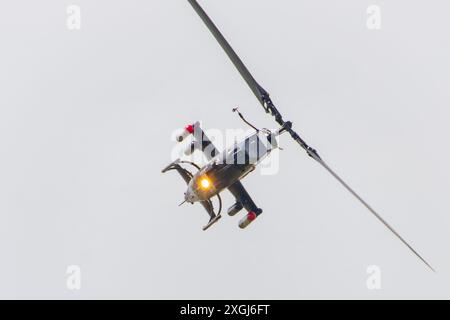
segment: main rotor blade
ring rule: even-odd
[[[268,95],[266,91],[258,84],[242,61],[209,17],[196,0],[188,0],[188,1],[206,25],[228,56],[232,62],[246,82],[261,104],[264,106],[264,97]]]
[[[401,241],[423,262],[434,272],[435,272],[434,268],[409,244],[404,240],[396,230],[388,223],[362,198],[338,175],[318,156],[316,152],[314,152],[309,155],[315,160],[323,167],[343,186],[361,203],[382,223]]]

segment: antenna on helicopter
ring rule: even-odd
[[[179,206],[181,206],[187,202],[187,200],[185,200],[178,205]]]
[[[267,113],[270,113],[278,124],[282,126],[282,130],[288,132],[295,141],[305,150],[308,155],[316,161],[323,167],[345,188],[360,202],[380,221],[402,242],[421,260],[432,270],[434,270],[427,261],[418,254],[392,227],[366,202],[352,189],[324,162],[315,149],[311,147],[301,138],[299,134],[292,129],[292,122],[283,120],[282,116],[271,100],[268,92],[258,84],[252,75],[236,53],[209,17],[196,0],[188,0],[188,1],[203,21],[230,59]],[[245,118],[238,112],[242,120],[259,132],[259,130],[245,120]],[[237,111],[237,108],[232,110]]]
[[[245,118],[242,114],[238,109],[240,108],[236,107],[232,109],[232,112],[237,112],[237,113],[239,116],[243,121],[245,123],[249,126],[251,127],[258,132],[261,130],[257,128],[245,119]]]

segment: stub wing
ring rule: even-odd
[[[249,194],[240,181],[238,181],[231,186],[227,188],[232,194],[235,198],[237,202],[241,203],[243,206],[248,212],[253,211],[258,211],[259,209],[252,199]]]
[[[240,228],[245,228],[253,221],[262,213],[262,209],[258,208],[253,200],[240,181],[237,182],[230,186],[228,189],[236,199],[236,205],[234,206],[241,204],[245,209],[249,213],[240,220],[239,225]]]

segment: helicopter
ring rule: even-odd
[[[222,201],[219,194],[227,188],[237,201],[228,209],[228,215],[233,216],[244,208],[248,213],[240,220],[239,227],[243,229],[252,223],[262,213],[262,209],[256,205],[240,181],[254,170],[256,165],[271,153],[274,149],[278,148],[277,137],[284,133],[288,133],[308,155],[325,169],[367,209],[424,263],[433,271],[433,267],[389,224],[335,172],[327,164],[315,149],[308,145],[292,127],[292,122],[285,120],[273,102],[269,94],[255,79],[214,23],[196,0],[187,0],[220,45],[243,78],[265,111],[273,117],[280,128],[273,132],[267,129],[259,130],[244,118],[237,108],[233,109],[245,123],[253,128],[255,132],[222,152],[219,152],[201,128],[199,122],[186,126],[181,134],[177,135],[177,141],[182,142],[187,136],[192,135],[194,139],[185,151],[186,155],[192,154],[195,150],[201,150],[209,161],[202,168],[193,162],[177,159],[161,171],[164,173],[173,170],[177,171],[188,185],[184,200],[180,205],[187,202],[192,203],[200,203],[209,214],[210,220],[202,229],[206,230],[221,218]],[[212,197],[217,197],[219,202],[219,210],[215,212],[212,202]],[[192,165],[197,171],[194,175],[181,165]]]
[[[275,149],[280,148],[277,140],[278,136],[285,132],[286,125],[273,132],[265,128],[260,130],[253,126],[255,131],[240,142],[236,142],[220,153],[200,126],[200,122],[198,121],[193,124],[187,125],[181,133],[175,138],[180,143],[192,134],[194,140],[187,146],[183,154],[190,156],[197,150],[201,150],[208,160],[207,164],[202,168],[194,162],[178,159],[162,170],[163,173],[173,170],[178,171],[188,185],[187,191],[183,194],[185,198],[181,205],[187,202],[192,204],[198,202],[202,204],[210,216],[208,224],[203,227],[205,231],[221,218],[222,202],[220,193],[227,188],[237,200],[228,210],[228,215],[233,216],[244,208],[249,212],[239,223],[240,228],[245,228],[262,213],[262,209],[258,208],[240,181],[250,173]],[[217,197],[219,201],[219,210],[215,212],[212,202],[212,197]],[[181,165],[186,164],[193,166],[197,171],[194,175]],[[238,110],[234,107],[233,112],[237,112],[244,121],[249,124]]]

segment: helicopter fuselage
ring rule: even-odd
[[[185,200],[191,203],[208,200],[243,178],[248,174],[253,171],[262,160],[269,155],[272,150],[278,147],[274,134],[259,131],[247,137],[239,143],[236,143],[210,160],[207,164],[196,173],[191,180],[185,193]]]

